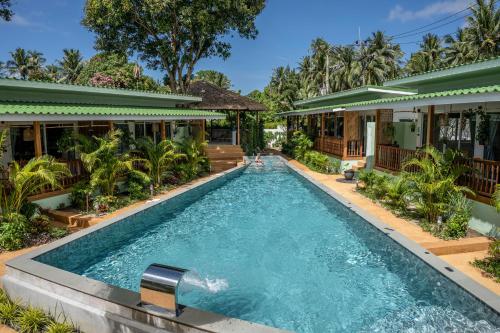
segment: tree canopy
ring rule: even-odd
[[[126,51],[130,54],[137,53],[149,68],[163,70],[172,91],[186,92],[199,59],[210,57],[221,57],[225,59],[230,56],[231,46],[227,39],[227,35],[237,33],[240,37],[249,39],[257,36],[255,19],[265,6],[265,0],[242,0],[238,1],[216,0],[180,0],[176,1],[164,0],[86,0],[83,23],[87,28],[96,33],[96,48],[105,51]]]
[[[13,15],[13,13],[11,9],[11,0],[0,0],[0,19],[2,19],[6,21],[10,21]]]
[[[228,89],[230,89],[232,84],[231,83],[230,79],[224,74],[220,72],[213,70],[200,70],[195,74],[194,79],[195,80],[207,81],[221,88]]]

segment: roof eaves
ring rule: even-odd
[[[68,84],[49,82],[35,81],[7,78],[0,78],[0,87],[13,88],[18,88],[42,90],[47,90],[67,92],[85,93],[89,93],[107,95],[150,98],[159,99],[176,100],[190,102],[199,102],[203,100],[200,97],[188,95],[159,92],[138,90],[118,88],[113,88],[97,87],[84,85]]]

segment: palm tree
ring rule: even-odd
[[[143,156],[143,160],[155,187],[160,186],[168,171],[172,170],[174,163],[186,157],[186,155],[177,152],[175,145],[171,140],[163,140],[156,145],[150,137],[138,140],[137,143],[138,152]]]
[[[9,167],[9,175],[6,185],[0,186],[1,202],[0,207],[3,214],[10,213],[19,213],[22,207],[27,201],[27,197],[48,187],[55,189],[61,188],[59,181],[63,177],[72,175],[71,174],[65,163],[58,163],[52,156],[44,156],[31,159],[26,165],[22,167],[14,160]],[[9,190],[7,192],[3,186]]]
[[[422,152],[422,156],[413,158],[403,163],[403,170],[410,169],[415,169],[419,171],[415,172],[404,172],[402,177],[410,183],[408,187],[417,209],[426,219],[430,223],[436,223],[439,216],[441,216],[449,210],[449,203],[454,194],[474,194],[468,187],[456,185],[457,179],[469,170],[456,161],[461,158],[461,153],[457,151],[448,150],[443,154],[434,147],[426,147]]]
[[[49,65],[45,67],[47,68],[46,69],[45,73],[47,77],[50,81],[56,82],[60,81],[61,71],[61,70],[58,66],[54,65]]]
[[[357,84],[359,76],[359,65],[356,60],[357,56],[355,50],[351,45],[346,47],[336,47],[333,54],[335,66],[334,70],[330,78],[331,82],[331,86],[333,87],[334,91],[340,91],[349,89],[354,88]]]
[[[359,52],[357,62],[358,64],[356,72],[357,76],[359,76],[360,80],[359,84],[363,85],[378,85],[382,83],[385,79],[386,75],[389,71],[389,66],[386,64],[385,57],[376,50],[374,50],[368,47],[362,47]]]
[[[26,53],[28,53],[28,78],[31,79],[35,80],[39,80],[44,78],[44,66],[46,59],[44,58],[42,53],[35,50],[30,50]]]
[[[4,62],[0,61],[0,78],[2,78],[6,76],[6,64]]]
[[[226,89],[230,89],[232,84],[231,83],[230,79],[224,74],[220,72],[213,70],[202,70],[197,72],[194,78],[194,80],[200,80],[209,82],[221,88]]]
[[[207,145],[207,142],[194,139],[195,138],[188,138],[181,146],[181,150],[184,155],[182,162],[179,167],[182,175],[185,180],[190,180],[197,176],[202,170],[204,165],[207,163],[207,159],[204,155],[204,149]]]
[[[477,1],[475,6],[471,6],[472,15],[467,18],[468,26],[467,31],[471,38],[471,46],[477,49],[479,54],[480,58],[486,58],[495,56],[500,54],[500,9],[496,8],[495,7],[496,0],[475,0]]]
[[[444,49],[441,45],[441,41],[437,35],[429,33],[424,36],[421,44],[420,45],[420,50],[412,55],[409,61],[408,60],[406,71],[410,74],[416,74],[429,71],[436,69],[440,67],[443,61],[444,55]]]
[[[310,56],[304,56],[301,61],[298,68],[299,72],[299,89],[297,93],[298,99],[305,99],[313,97],[317,95],[319,91],[317,86],[314,81],[314,77],[312,61]]]
[[[275,69],[274,69],[270,84],[270,91],[280,104],[283,110],[292,110],[294,107],[293,103],[297,98],[297,94],[299,87],[299,83],[298,76],[294,69],[292,69],[288,66],[285,67],[281,66]]]
[[[393,78],[399,75],[400,69],[401,59],[403,55],[400,45],[391,43],[390,38],[385,35],[382,31],[377,31],[373,33],[371,37],[367,39],[366,44],[368,45],[369,53],[374,54],[381,57],[381,61],[386,65],[387,71],[385,75],[386,78]]]
[[[82,162],[85,168],[90,173],[90,186],[94,189],[98,189],[103,194],[109,196],[114,196],[116,184],[118,179],[134,169],[134,162],[138,160],[132,158],[127,154],[118,155],[118,151],[120,143],[121,130],[112,130],[106,134],[103,138],[93,137],[94,144],[87,141],[79,145],[79,149]]]
[[[466,29],[458,28],[454,36],[450,34],[445,36],[444,40],[448,47],[445,50],[445,57],[444,62],[450,66],[462,64],[474,61],[478,58],[479,55],[477,47],[473,47],[470,33]]]
[[[76,80],[81,72],[83,68],[83,58],[80,51],[77,49],[64,49],[63,52],[64,54],[63,59],[58,62],[60,67],[63,75],[62,81],[73,84]]]
[[[11,76],[16,76],[22,79],[27,79],[29,72],[29,56],[25,49],[21,48],[17,48],[16,50],[10,53],[11,59],[7,61],[7,68]]]

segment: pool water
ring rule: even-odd
[[[113,285],[137,291],[142,273],[150,263],[161,263],[194,270],[204,281],[204,288],[193,288],[186,283],[181,288],[181,303],[208,311],[297,332],[499,332],[500,318],[497,314],[335,200],[287,167],[281,159],[268,156],[263,167],[250,166],[240,173],[217,180],[56,249],[37,258],[41,262]]]

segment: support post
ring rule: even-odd
[[[432,105],[428,107],[427,125],[426,140],[426,145],[430,147],[433,143],[433,134],[434,124],[433,120],[435,111],[435,107],[436,106]]]
[[[33,122],[34,134],[34,143],[35,157],[41,157],[42,155],[42,149],[41,130],[40,123],[39,121],[35,121]]]
[[[380,130],[381,122],[380,124],[381,119],[380,110],[378,109],[376,110],[375,125],[375,147],[374,158],[375,160],[374,165],[376,166],[378,162],[378,154],[379,134]]]
[[[110,131],[112,131],[114,128],[113,121],[108,121],[108,126]]]
[[[200,122],[202,122],[202,136],[203,140],[206,140],[206,119],[204,119]]]
[[[349,112],[344,112],[344,116],[343,133],[343,154],[342,158],[343,160],[347,158],[348,152],[348,142],[347,129],[350,123],[349,118]]]
[[[240,111],[237,111],[237,141],[237,145],[240,145]]]
[[[325,113],[322,113],[321,116],[321,126],[320,143],[320,148],[322,152],[324,150],[324,146],[325,128]]]
[[[163,120],[160,121],[161,138],[162,141],[166,140],[166,132],[165,121]]]

